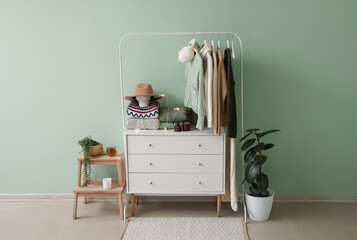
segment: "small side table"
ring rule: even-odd
[[[74,191],[73,220],[75,220],[77,216],[77,211],[78,197],[84,197],[83,203],[86,204],[87,202],[87,197],[118,197],[119,207],[121,219],[124,219],[123,208],[122,194],[125,188],[126,184],[126,176],[124,162],[123,157],[123,152],[118,152],[115,157],[111,157],[107,155],[102,155],[90,157],[90,165],[116,165],[118,173],[118,179],[113,179],[112,182],[113,185],[119,185],[117,186],[112,186],[112,188],[108,190],[104,190],[102,184],[102,180],[90,180],[89,185],[85,187],[81,187],[81,180],[82,164],[84,164],[84,157],[82,153],[77,159],[78,161],[77,185]],[[91,186],[96,185],[98,186]]]

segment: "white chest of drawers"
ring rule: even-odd
[[[127,192],[131,194],[132,210],[132,215],[134,215],[134,203],[135,195],[180,196],[200,196],[217,195],[217,215],[220,211],[221,194],[224,194],[225,164],[225,135],[216,136],[210,128],[202,131],[195,130],[186,132],[175,132],[172,130],[155,130],[157,131],[145,130],[138,131],[132,130],[125,131],[126,150]]]

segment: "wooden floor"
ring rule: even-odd
[[[80,200],[78,207],[78,217],[77,221],[72,221],[72,202],[0,202],[0,239],[10,240],[15,239],[39,240],[44,239],[57,240],[61,239],[70,240],[81,239],[92,240],[119,239],[125,225],[120,219],[117,203],[113,201],[101,202],[89,201],[88,205],[83,205]],[[330,239],[357,240],[357,203],[275,203],[270,220],[266,222],[248,222],[247,226],[250,238],[254,240],[280,239],[284,240],[311,239],[326,240]],[[144,203],[136,206],[136,217],[185,217],[189,216],[202,217],[216,217],[216,207],[214,203]],[[222,203],[222,217],[242,217],[242,209],[241,205],[238,213],[233,213],[228,204]],[[130,210],[126,211],[129,215]]]

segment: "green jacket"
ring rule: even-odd
[[[190,108],[198,115],[197,120],[196,129],[202,130],[204,126],[205,105],[204,104],[204,76],[203,61],[197,49],[194,49],[196,53],[194,59],[187,63],[186,64],[185,76],[186,80],[186,89],[185,93],[184,106]],[[195,48],[196,48],[197,44],[196,43]]]

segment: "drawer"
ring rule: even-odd
[[[224,136],[218,136],[212,135],[210,136],[127,136],[128,154],[223,154],[224,142]]]
[[[224,159],[223,155],[137,155],[128,155],[128,172],[143,172],[152,173],[159,172],[182,173],[221,173],[223,168]]]
[[[204,192],[208,192],[212,191],[217,192],[223,192],[223,186],[222,182],[223,176],[220,174],[151,174],[133,173],[129,173],[129,182],[128,180],[129,188],[129,192],[136,193],[181,193]]]

